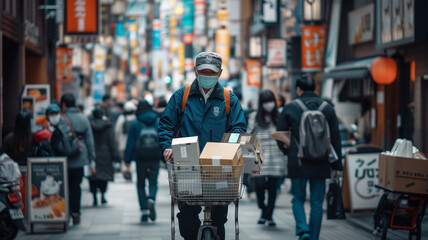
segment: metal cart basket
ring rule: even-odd
[[[171,202],[171,239],[175,240],[175,222],[174,210],[176,201],[182,201],[189,205],[204,207],[204,219],[198,234],[198,239],[202,239],[207,240],[216,239],[216,227],[212,225],[211,212],[212,206],[226,206],[233,202],[235,205],[235,240],[239,239],[239,231],[238,212],[239,200],[242,196],[243,190],[242,178],[243,170],[243,165],[233,166],[183,165],[175,165],[171,162],[167,163]]]

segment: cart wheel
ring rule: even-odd
[[[212,235],[212,233],[210,229],[209,228],[205,228],[203,231],[202,240],[213,240]]]
[[[388,220],[389,220],[386,214],[383,214],[382,221],[382,231],[381,240],[387,240],[387,234],[389,222]]]

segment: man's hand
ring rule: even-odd
[[[163,155],[164,159],[166,162],[173,157],[173,154],[172,149],[165,149]]]
[[[95,168],[91,167],[89,169],[90,174],[93,176],[97,173],[96,172]]]

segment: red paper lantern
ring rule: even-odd
[[[373,60],[371,68],[371,74],[373,79],[376,83],[381,84],[387,85],[393,83],[395,80],[397,76],[397,65],[394,59],[393,59],[389,57],[378,57]]]

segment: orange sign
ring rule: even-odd
[[[56,50],[56,81],[59,82],[70,82],[73,80],[72,75],[72,62],[73,48],[61,47],[57,47]]]
[[[245,63],[247,72],[247,84],[250,86],[256,86],[260,87],[261,85],[261,73],[262,69],[261,62],[257,60],[248,59]]]
[[[322,68],[324,53],[324,49],[326,37],[326,27],[323,25],[317,25],[313,26],[302,26],[302,36],[301,40],[302,40],[301,46],[302,50],[302,71],[320,71]]]
[[[66,0],[65,9],[66,14],[65,29],[65,34],[98,34],[98,0]]]

